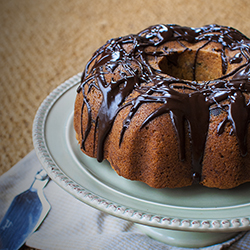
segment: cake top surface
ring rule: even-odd
[[[82,147],[89,133],[91,125],[91,110],[86,97],[93,86],[102,92],[103,98],[97,117],[95,126],[98,127],[98,148],[97,157],[98,161],[103,161],[103,148],[105,140],[112,127],[117,114],[125,107],[130,106],[130,111],[124,120],[120,138],[121,145],[124,135],[136,113],[143,104],[152,102],[162,104],[142,122],[141,129],[154,119],[165,113],[170,113],[177,135],[180,147],[180,159],[185,159],[184,139],[184,121],[188,120],[192,150],[192,161],[194,178],[199,179],[207,134],[209,125],[210,114],[226,113],[226,118],[218,127],[218,134],[222,133],[227,123],[232,124],[232,132],[236,135],[242,156],[247,155],[247,146],[246,142],[248,124],[250,117],[250,105],[245,96],[250,90],[250,40],[240,32],[230,27],[215,25],[209,25],[198,28],[183,27],[176,25],[158,25],[150,27],[135,35],[130,35],[109,40],[106,44],[96,51],[88,63],[82,76],[82,82],[77,91],[82,92],[84,97],[84,105],[88,106],[89,118],[88,126],[82,138]],[[220,56],[221,74],[213,79],[196,80],[198,70],[199,56],[206,48],[211,53],[215,52]],[[167,74],[160,65],[167,57],[167,63],[172,67],[179,67],[178,62],[179,58],[187,52],[191,53],[193,50],[193,65],[189,68],[192,72],[191,79],[185,79]],[[176,43],[178,47],[167,46],[172,42]],[[111,75],[111,80],[107,80],[106,74]],[[133,98],[129,98],[133,92],[137,93]],[[194,51],[191,46],[196,46]],[[152,60],[157,64],[151,64]],[[86,85],[88,90],[84,90]]]

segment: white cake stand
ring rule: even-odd
[[[113,171],[108,162],[99,163],[94,159],[88,157],[81,152],[77,143],[73,126],[73,111],[76,89],[79,84],[80,78],[78,74],[62,84],[47,97],[39,108],[34,121],[33,130],[33,138],[35,150],[40,161],[52,180],[79,200],[106,213],[134,222],[144,232],[153,238],[168,244],[185,247],[202,247],[222,242],[240,233],[250,229],[250,184],[245,184],[237,188],[229,190],[222,190],[206,188],[201,186],[194,186],[186,188],[172,189],[154,189],[141,182],[127,180],[119,176]]]

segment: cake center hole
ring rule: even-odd
[[[204,81],[213,80],[218,78],[222,76],[222,64],[221,57],[220,53],[216,52],[208,51],[204,51],[200,50],[196,56],[196,51],[188,51],[182,52],[174,52],[167,55],[163,57],[159,63],[159,67],[162,72],[166,74],[179,79],[188,80]]]

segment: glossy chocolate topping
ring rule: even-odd
[[[189,127],[192,151],[193,179],[199,181],[202,169],[202,163],[209,123],[210,113],[217,115],[223,111],[228,115],[218,127],[218,134],[222,134],[227,123],[232,123],[232,132],[236,135],[242,156],[247,155],[247,129],[250,118],[250,103],[245,100],[244,93],[250,92],[250,40],[238,31],[233,28],[215,25],[210,25],[199,28],[182,27],[177,25],[156,25],[148,28],[136,35],[131,35],[110,40],[95,53],[87,65],[82,76],[82,82],[77,91],[82,91],[84,99],[82,110],[85,104],[88,110],[88,125],[85,131],[82,131],[82,148],[91,129],[92,119],[91,108],[88,102],[87,96],[92,87],[99,89],[103,96],[102,102],[95,123],[95,132],[98,128],[97,157],[98,161],[103,161],[103,149],[105,140],[111,129],[117,114],[125,107],[130,107],[130,112],[124,120],[120,138],[121,145],[124,135],[134,116],[143,103],[159,103],[161,107],[158,108],[146,118],[141,126],[141,130],[151,121],[165,113],[169,113],[179,141],[181,161],[185,159],[185,140],[184,125],[186,120]],[[192,68],[193,74],[193,80],[178,79],[165,74],[161,69],[153,67],[148,60],[149,56],[157,58],[168,56],[172,64],[177,64],[178,54],[173,51],[169,52],[166,48],[156,50],[169,41],[175,41],[182,46],[184,52],[189,49],[183,44],[187,42],[193,44],[200,44],[200,47],[196,50],[195,61]],[[222,76],[216,80],[202,81],[196,81],[196,60],[200,51],[212,42],[220,44],[221,49],[217,50],[221,58]],[[117,82],[113,78],[107,82],[105,75],[114,72],[121,65],[123,69]],[[240,64],[237,68],[230,72],[227,71],[230,64]],[[231,59],[227,55],[227,50],[233,51],[238,50]],[[128,52],[123,45],[131,44],[132,48]],[[135,90],[139,94],[133,98],[128,98]],[[149,46],[155,50],[148,51]],[[84,89],[86,84],[89,90]],[[220,104],[226,99],[226,103]]]

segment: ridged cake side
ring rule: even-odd
[[[188,186],[194,183],[199,183],[205,186],[224,189],[232,188],[250,180],[249,168],[250,162],[248,151],[250,138],[248,124],[250,120],[249,92],[250,58],[249,39],[233,28],[213,25],[195,29],[173,25],[161,25],[150,27],[137,35],[133,35],[110,40],[96,52],[88,63],[84,72],[75,103],[74,125],[79,143],[83,152],[92,157],[96,157],[100,161],[107,159],[118,174],[128,179],[142,181],[155,188],[172,188]]]

